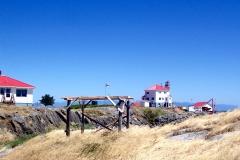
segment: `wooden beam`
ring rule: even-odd
[[[68,104],[66,109],[69,109],[67,108],[71,107],[72,104],[77,101],[78,98],[74,98],[76,99],[71,102],[73,103]],[[70,101],[71,101],[71,100],[70,99]]]
[[[130,110],[129,112],[130,108],[130,101],[127,101],[127,107],[126,105],[127,111],[127,123],[126,127],[128,130],[130,123]]]
[[[113,130],[103,124],[93,119],[87,115],[86,114],[82,114],[92,121],[96,123],[109,130],[111,131]]]
[[[119,111],[119,115],[118,126],[118,131],[121,132],[122,128],[122,112]]]
[[[93,101],[91,100],[89,100],[87,104],[84,105],[84,107],[85,109],[87,105],[91,102]]]
[[[94,100],[107,100],[109,99],[105,96],[64,96],[60,98],[63,98],[61,99],[68,100],[73,100],[77,99],[79,101]],[[132,100],[135,98],[128,96],[108,96],[113,100],[117,100],[122,99],[128,100]]]
[[[66,136],[70,136],[70,114],[71,116],[70,112],[71,108],[69,106],[67,110],[67,117],[66,130]],[[72,100],[68,100],[67,103],[68,106],[70,105],[71,101]]]
[[[85,109],[84,101],[82,101],[82,120],[81,133],[84,133],[84,107]]]
[[[112,123],[105,125],[108,127],[112,125],[113,125],[118,122],[118,119]],[[103,128],[101,128],[96,131],[99,131]],[[123,119],[127,117],[128,116],[124,116]]]

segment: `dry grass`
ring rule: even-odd
[[[116,132],[101,131],[97,132],[92,130],[88,130],[83,134],[78,131],[71,132],[71,137],[66,137],[63,130],[56,130],[44,135],[36,137],[27,142],[8,155],[2,158],[7,160],[14,159],[27,159],[31,160],[35,159],[44,160],[53,159],[64,160],[87,159],[135,159],[139,160],[144,159],[182,159],[186,160],[199,159],[211,159],[224,160],[228,159],[235,160],[240,159],[240,132],[239,128],[240,116],[240,109],[230,112],[204,116],[190,119],[181,123],[174,125],[166,125],[160,128],[153,128],[132,126],[130,130],[125,130],[120,133]],[[209,129],[209,137],[222,133],[233,131],[231,134],[225,134],[221,139],[210,141],[197,139],[189,141],[179,141],[170,139],[166,137],[166,134],[174,131],[178,131],[185,128],[193,131],[197,131],[205,129]]]
[[[0,129],[0,142],[3,143],[7,142],[12,141],[17,137],[8,131],[7,130],[6,128],[2,128],[4,129]]]
[[[30,115],[33,111],[32,112],[32,107],[19,107],[12,105],[0,104],[0,113],[7,114],[12,113],[16,113],[23,116],[29,116],[29,113]]]

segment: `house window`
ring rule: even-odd
[[[27,97],[27,90],[25,89],[17,89],[16,92],[16,96],[19,97]]]
[[[144,98],[141,99],[144,100]]]
[[[5,94],[5,88],[1,88],[0,90],[0,94],[3,95]]]
[[[146,99],[149,100],[149,98]]]
[[[146,92],[146,94],[149,94],[149,92]]]
[[[166,99],[164,100],[167,100],[167,96]]]
[[[166,94],[166,92],[163,93]]]
[[[11,90],[12,89],[8,88],[6,90],[6,97],[10,97]]]
[[[154,100],[154,97],[152,97],[152,100]]]
[[[161,100],[161,97],[158,99]]]

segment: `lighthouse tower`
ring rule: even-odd
[[[171,86],[169,81],[166,81],[165,84],[165,89],[166,87],[169,91]]]

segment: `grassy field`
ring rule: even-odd
[[[131,128],[120,133],[116,131],[112,132],[104,131],[86,130],[85,134],[81,134],[80,131],[72,131],[70,137],[66,137],[63,130],[55,130],[49,133],[35,137],[25,143],[1,159],[8,160],[16,159],[41,160],[56,159],[60,160],[91,159],[135,159],[139,160],[148,159],[180,159],[189,160],[196,159],[235,160],[240,159],[240,109],[237,110],[213,115],[207,115],[195,118],[191,118],[181,123],[174,125],[166,125],[160,128],[154,128],[131,126]],[[186,132],[195,132],[205,130],[209,131],[205,139],[196,139],[187,141],[173,140],[168,135],[176,135],[183,134],[183,130]],[[208,139],[217,135],[223,135],[222,139],[210,140]]]

